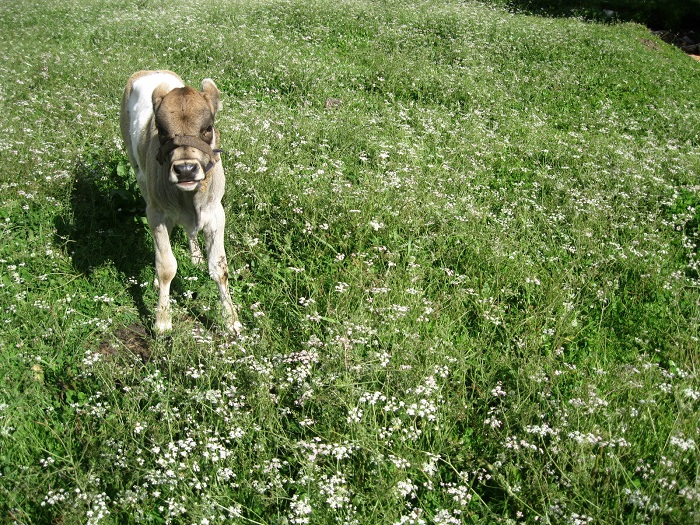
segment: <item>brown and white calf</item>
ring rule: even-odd
[[[146,203],[147,215],[155,246],[155,262],[159,292],[155,326],[161,333],[173,328],[169,301],[170,287],[177,270],[177,262],[171,249],[170,236],[174,227],[179,224],[186,230],[193,263],[199,263],[202,259],[197,237],[203,229],[210,276],[217,284],[228,329],[238,334],[241,328],[236,309],[230,297],[228,285],[228,267],[224,246],[225,215],[221,202],[225,185],[225,177],[217,148],[219,137],[214,125],[215,116],[221,106],[219,89],[211,79],[202,80],[201,91],[185,85],[179,76],[169,71],[140,71],[131,76],[126,86],[122,100],[120,126],[129,159],[136,173],[137,181]]]

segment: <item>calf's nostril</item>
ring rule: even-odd
[[[193,180],[196,176],[199,170],[199,165],[195,163],[181,163],[173,166],[173,170],[180,180]]]

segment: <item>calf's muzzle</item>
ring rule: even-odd
[[[161,143],[156,159],[162,166],[169,154],[179,147],[192,147],[199,150],[205,154],[206,158],[206,163],[201,163],[205,173],[209,171],[216,164],[216,154],[223,150],[217,149],[212,149],[208,143],[196,136],[188,135],[177,135]]]

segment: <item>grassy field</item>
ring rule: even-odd
[[[635,24],[608,25],[528,16],[470,1],[202,0],[41,0],[0,3],[0,373],[0,522],[24,524],[460,524],[687,524],[700,522],[700,257],[700,65]],[[224,107],[218,118],[227,176],[227,252],[245,335],[235,340],[221,331],[216,285],[187,258],[185,233],[176,234],[175,249],[180,265],[173,289],[175,330],[167,338],[153,334],[153,251],[142,204],[118,131],[119,99],[127,77],[137,69],[172,68],[193,86],[211,76],[222,90]]]

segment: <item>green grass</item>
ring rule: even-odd
[[[0,521],[10,523],[254,523],[275,524],[630,523],[685,524],[700,521],[699,449],[700,429],[698,224],[700,220],[700,65],[634,24],[608,25],[514,14],[481,3],[431,0],[414,2],[263,0],[192,2],[42,0],[0,3],[0,193]],[[226,155],[227,250],[245,334],[236,340],[221,332],[216,288],[203,269],[190,264],[182,231],[173,242],[180,265],[173,289],[175,330],[168,338],[153,335],[153,252],[140,198],[117,127],[121,89],[132,71],[171,68],[193,86],[212,76],[225,96],[218,122]]]

